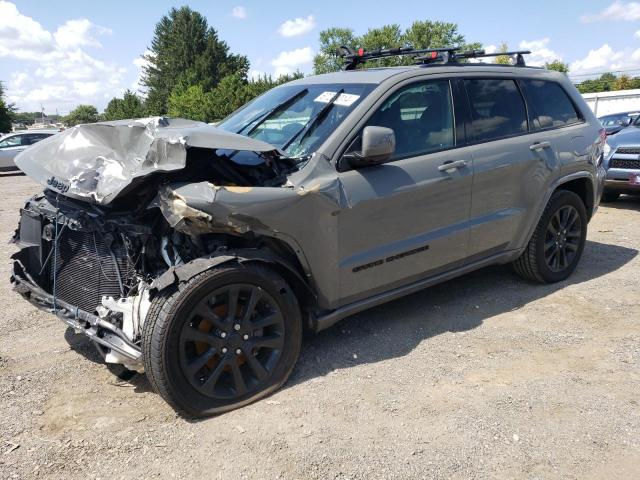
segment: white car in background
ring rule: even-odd
[[[26,130],[13,133],[0,137],[0,171],[19,170],[14,161],[15,157],[31,145],[36,143],[57,133],[57,130]]]

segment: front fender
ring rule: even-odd
[[[171,267],[150,284],[150,294],[154,297],[159,293],[168,288],[187,282],[192,278],[201,273],[220,266],[235,263],[241,265],[251,262],[258,262],[268,265],[282,275],[290,284],[297,296],[300,303],[306,307],[313,308],[317,303],[317,297],[315,293],[293,265],[286,260],[270,252],[258,249],[237,249],[217,256],[197,258],[185,264]]]

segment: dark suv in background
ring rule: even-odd
[[[546,283],[564,280],[576,269],[585,245],[588,223],[598,207],[605,174],[601,166],[604,130],[565,74],[525,66],[520,52],[514,66],[462,62],[486,54],[451,49],[424,51],[404,50],[346,53],[346,71],[304,78],[270,90],[215,126],[187,120],[160,118],[80,125],[35,145],[17,158],[18,166],[45,187],[22,208],[12,280],[23,297],[56,313],[66,323],[89,336],[107,361],[146,372],[152,385],[175,409],[188,415],[205,416],[234,409],[271,393],[285,382],[299,357],[303,329],[321,330],[350,315],[488,265],[512,263],[519,274],[529,280]],[[417,66],[357,69],[367,60],[400,54],[416,56]]]
[[[598,118],[605,129],[607,135],[614,135],[635,122],[638,118],[640,114],[638,111],[632,111],[630,112],[622,112],[603,116]]]
[[[604,149],[604,160],[603,164],[606,170],[605,189],[601,199],[606,202],[614,202],[622,194],[640,195],[640,117],[637,117],[632,124],[613,136],[608,136]]]

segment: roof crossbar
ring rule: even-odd
[[[523,55],[530,54],[532,52],[527,50],[513,51],[501,52],[487,53],[483,50],[473,50],[475,51],[464,52],[455,55],[455,59],[481,58],[492,57],[506,56],[511,57],[515,57],[515,65],[522,67],[526,66]]]
[[[410,47],[405,47],[390,49],[380,49],[368,51],[361,48],[354,52],[351,48],[342,45],[337,52],[338,56],[342,57],[344,61],[343,70],[354,70],[360,64],[370,60],[397,56],[414,55],[416,63],[421,64],[429,64],[434,63],[451,64],[463,59],[494,57],[504,56],[515,57],[515,66],[522,67],[526,66],[523,55],[530,54],[529,50],[487,53],[483,50],[473,50],[461,52],[459,47],[454,47],[423,49],[414,49]]]

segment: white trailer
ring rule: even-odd
[[[630,90],[625,90],[606,92],[591,93],[583,94],[583,97],[596,116],[600,117],[605,115],[632,111],[636,111],[640,112],[640,89],[632,89]]]

